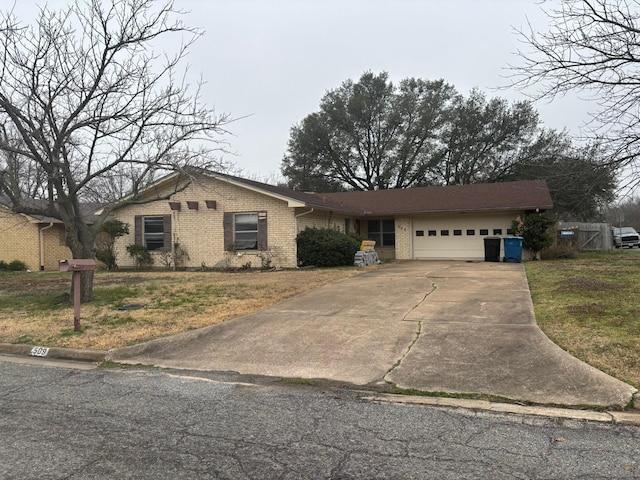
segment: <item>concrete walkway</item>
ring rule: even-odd
[[[244,317],[188,333],[110,352],[107,359],[130,364],[151,364],[163,367],[232,372],[283,377],[336,380],[361,385],[391,381],[403,388],[464,393],[483,393],[525,401],[570,405],[624,405],[630,401],[635,389],[577,360],[549,341],[536,325],[523,264],[434,261],[409,261],[395,263],[306,293]]]

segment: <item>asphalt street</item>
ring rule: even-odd
[[[292,384],[268,378],[253,384],[244,377],[201,372],[98,368],[85,370],[10,362],[0,356],[0,476],[3,480],[46,479],[343,479],[449,479],[472,478],[511,479],[640,479],[640,428],[575,420],[515,415],[367,400],[368,393]]]

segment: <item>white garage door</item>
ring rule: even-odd
[[[412,231],[413,247],[413,258],[418,259],[484,259],[484,237],[503,237],[510,233],[511,225],[516,215],[510,214],[476,216],[465,214],[459,214],[450,216],[423,218],[414,218]],[[501,241],[501,247],[500,258],[504,255]]]

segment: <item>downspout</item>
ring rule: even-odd
[[[44,271],[45,270],[44,261],[44,237],[43,232],[48,229],[53,227],[55,223],[51,222],[50,221],[49,225],[44,227],[40,229],[39,233],[40,241],[40,271]]]
[[[311,208],[309,211],[300,213],[300,214],[294,216],[295,221],[294,224],[294,239],[297,237],[298,231],[298,218],[312,213],[314,212],[314,208]],[[294,250],[296,262],[297,264],[297,242],[294,241]]]

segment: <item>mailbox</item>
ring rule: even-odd
[[[96,269],[96,261],[93,259],[73,259],[71,260],[64,260],[59,262],[59,272],[66,272],[68,271],[73,272],[92,271]]]
[[[81,287],[81,273],[84,271],[94,271],[96,267],[96,261],[93,259],[74,259],[70,260],[64,260],[59,262],[59,272],[72,272],[74,312],[74,331],[80,331],[80,309],[81,297],[80,293]]]

